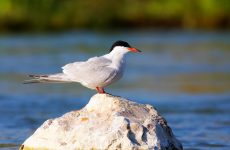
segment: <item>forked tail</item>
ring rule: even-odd
[[[30,75],[28,76],[32,78],[33,79],[26,80],[22,83],[24,84],[39,83],[64,83],[73,82],[63,73],[58,73],[58,74],[42,75]]]

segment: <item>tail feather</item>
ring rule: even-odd
[[[33,79],[26,80],[22,83],[24,84],[39,83],[64,83],[71,82],[71,81],[66,75],[62,73],[57,73],[59,74],[43,75],[27,75]]]

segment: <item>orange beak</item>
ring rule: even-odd
[[[136,52],[134,53],[138,52],[142,52],[141,51],[135,48],[131,47],[127,49],[131,51],[132,52]]]

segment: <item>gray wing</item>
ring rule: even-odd
[[[72,80],[79,82],[95,82],[95,78],[96,79],[101,82],[106,80],[115,74],[116,71],[108,66],[112,63],[111,60],[107,59],[103,57],[94,57],[84,62],[76,62],[68,64],[63,67],[62,68],[64,73],[69,76]]]

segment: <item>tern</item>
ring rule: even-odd
[[[109,53],[101,56],[99,57],[94,57],[90,58],[86,61],[75,62],[67,64],[66,65],[62,67],[62,73],[51,74],[43,75],[28,75],[33,79],[25,80],[24,82],[25,84],[34,83],[64,83],[77,82],[90,89],[95,89],[98,93],[103,94],[101,93],[106,93],[104,89],[104,88],[113,83],[119,80],[123,75],[125,68],[126,63],[125,58],[126,54],[129,52],[142,52],[136,48],[130,46],[127,42],[119,40],[114,43],[113,44],[111,48]]]

